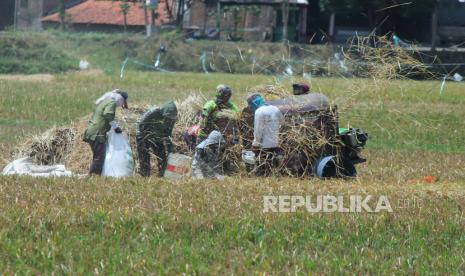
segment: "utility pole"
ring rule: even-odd
[[[282,31],[282,41],[287,41],[288,39],[288,31],[289,15],[290,1],[288,0],[283,0],[282,3],[282,22],[283,26]]]
[[[330,15],[330,18],[328,31],[329,39],[330,43],[334,43],[335,35],[335,19],[336,15],[334,11],[332,11]]]

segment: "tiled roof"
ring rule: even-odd
[[[67,17],[66,21],[70,23],[85,24],[119,25],[124,25],[124,21],[120,6],[122,2],[118,1],[104,0],[87,0],[87,1],[72,7],[66,10]],[[140,3],[129,3],[128,3],[130,7],[127,16],[127,26],[136,26],[145,25],[144,16],[144,10],[140,7]],[[171,21],[166,10],[166,0],[161,0],[157,8],[157,12],[159,15],[155,22],[158,24],[162,24]],[[58,12],[42,18],[42,22],[59,22],[59,17]],[[149,11],[149,22],[151,22],[151,14]]]

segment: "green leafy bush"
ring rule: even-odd
[[[25,74],[48,73],[58,73],[79,68],[78,67],[79,60],[66,53],[66,50],[56,47],[53,42],[47,40],[46,37],[40,37],[36,36],[32,39],[26,36],[22,36],[11,34],[8,35],[0,37],[0,74],[15,73]]]

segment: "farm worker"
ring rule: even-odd
[[[216,89],[216,95],[215,99],[207,102],[203,107],[201,118],[200,129],[198,133],[197,137],[201,140],[205,139],[210,132],[216,129],[215,122],[217,120],[219,112],[227,110],[231,111],[234,113],[238,113],[239,111],[238,107],[232,102],[230,100],[232,93],[231,89],[227,85],[219,84]]]
[[[221,161],[225,148],[225,141],[222,135],[219,131],[214,130],[210,133],[206,139],[196,146],[195,152],[192,164],[192,176],[197,179],[213,178],[224,179],[222,166]]]
[[[408,47],[409,45],[410,44],[406,43],[400,39],[400,37],[394,32],[392,36],[392,41],[394,45],[394,46],[399,47]]]
[[[308,94],[310,89],[308,85],[304,83],[296,83],[292,85],[293,89],[293,94],[296,95],[301,95]]]
[[[116,107],[128,108],[127,102],[128,96],[127,92],[117,89],[106,93],[95,102],[96,106],[91,119],[86,130],[85,131],[83,140],[89,144],[92,150],[93,156],[92,163],[90,167],[89,174],[101,175],[104,163],[105,157],[107,137],[107,132],[112,129],[117,133],[122,133],[121,129],[114,120],[115,118]]]
[[[258,94],[247,97],[247,102],[250,109],[254,114],[254,130],[253,134],[254,136],[252,146],[257,156],[258,162],[255,169],[255,174],[261,176],[267,176],[272,173],[272,169],[279,164],[279,159],[282,159],[281,149],[279,147],[279,133],[281,125],[284,121],[284,117],[280,110],[277,107],[267,104],[262,96]]]
[[[143,176],[150,176],[150,172],[151,168],[149,151],[151,148],[158,161],[158,176],[162,177],[167,166],[168,153],[173,151],[173,145],[170,138],[177,118],[177,107],[173,101],[169,101],[160,107],[154,107],[145,112],[139,119],[137,123],[136,137],[138,156],[140,164],[140,174]]]

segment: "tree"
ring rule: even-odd
[[[58,13],[60,22],[60,27],[63,32],[65,29],[65,23],[66,13],[65,0],[60,0],[58,9]]]
[[[336,14],[347,14],[353,12],[351,8],[351,3],[354,1],[342,0],[320,0],[320,5],[323,11],[327,11],[330,15],[328,27],[328,35],[330,42],[334,41],[335,30],[335,26]]]
[[[150,0],[147,2],[151,3],[148,5],[148,10],[150,11],[151,15],[151,21],[150,30],[151,34],[155,33],[156,35],[157,31],[155,22],[159,15],[157,12],[157,10],[159,2],[158,0]]]
[[[120,4],[120,9],[123,16],[124,32],[128,31],[127,30],[127,16],[129,12],[130,6],[128,2],[130,2],[127,0],[122,0]]]
[[[184,18],[185,10],[185,6],[190,7],[192,0],[178,0],[178,3],[176,17],[176,24],[179,30],[182,30]]]
[[[225,6],[223,9],[224,12],[231,15],[233,26],[232,30],[228,35],[228,39],[233,40],[240,40],[241,38],[239,32],[239,27],[241,16],[243,9],[241,6],[237,5],[232,5],[228,6]]]

